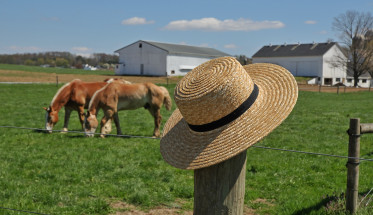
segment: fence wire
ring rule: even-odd
[[[373,159],[369,159],[357,157],[353,157],[338,155],[329,154],[321,153],[309,152],[297,150],[284,149],[276,148],[261,146],[256,146],[254,145],[250,147],[261,149],[270,150],[289,152],[292,153],[297,153],[304,154],[321,156],[348,159],[357,159],[361,161],[373,161]],[[161,138],[144,136],[128,135],[122,135],[108,134],[104,134],[107,136],[119,137],[132,138],[139,138],[154,139],[158,140]],[[27,127],[9,126],[0,126],[0,128],[21,129],[28,130],[32,130],[42,132],[48,132],[48,130],[44,129]],[[0,205],[0,209],[8,210],[27,213],[34,214],[45,215],[49,215],[47,214],[41,213],[23,210],[1,207]],[[69,131],[57,130],[53,130],[53,132],[74,133],[85,134],[85,132],[83,131]],[[360,206],[364,200],[369,194],[372,191],[373,187],[369,192],[359,203]],[[370,201],[371,201],[373,196],[372,196],[367,200],[366,205],[368,205]],[[100,135],[103,133],[93,133],[96,135]]]
[[[256,148],[270,150],[282,151],[286,152],[295,153],[305,154],[322,156],[339,158],[350,159],[357,159],[361,161],[373,161],[373,159],[362,158],[358,157],[352,157],[340,155],[327,154],[323,153],[308,152],[304,151],[296,150],[284,149],[261,146],[259,146],[254,145],[250,147]],[[141,136],[131,135],[127,135],[107,134],[103,134],[106,136],[120,137],[129,138],[139,138],[154,139],[158,140],[161,138],[155,137]],[[47,132],[49,131],[45,129],[35,128],[26,127],[10,126],[0,126],[0,128],[7,128],[20,129],[33,130],[43,132]],[[57,130],[53,130],[53,132],[74,133],[86,134],[85,133],[84,131],[69,131]],[[103,133],[92,133],[95,135],[100,135]]]

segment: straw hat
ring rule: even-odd
[[[290,114],[296,102],[298,94],[297,84],[292,74],[282,67],[276,65],[264,63],[247,65],[243,67],[234,57],[222,57],[203,63],[184,76],[179,82],[175,89],[174,98],[178,107],[165,124],[160,146],[161,153],[166,162],[178,168],[185,169],[197,169],[210,166],[226,160],[238,154],[254,144],[267,135],[280,124]]]

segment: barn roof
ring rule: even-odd
[[[174,44],[157,42],[140,40],[134,43],[140,43],[140,42],[149,44],[158,48],[162,49],[166,51],[170,54],[183,55],[187,55],[209,57],[217,57],[230,56],[229,54],[225,53],[213,48],[195,46],[185,45]],[[131,45],[122,48],[114,52],[118,52],[118,51],[127,47]]]
[[[329,49],[335,45],[340,46],[335,42],[329,42],[327,43],[316,43],[304,44],[272,45],[264,46],[257,52],[252,56],[253,58],[258,57],[288,57],[311,56],[321,56],[325,54]]]

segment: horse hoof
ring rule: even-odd
[[[68,129],[66,128],[62,128],[64,129],[60,132],[63,133],[67,133],[68,131]]]

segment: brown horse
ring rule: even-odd
[[[58,121],[58,113],[62,107],[65,107],[65,115],[64,122],[63,131],[68,131],[68,125],[70,117],[71,112],[74,110],[78,111],[80,122],[84,131],[84,109],[88,107],[89,102],[94,93],[98,90],[105,86],[109,83],[113,82],[118,81],[125,83],[131,83],[121,79],[107,79],[103,82],[84,82],[78,79],[76,79],[61,87],[55,95],[53,99],[48,108],[43,107],[46,111],[46,116],[45,129],[51,134],[53,127]]]
[[[85,121],[85,135],[92,137],[98,126],[97,114],[100,109],[103,109],[104,115],[101,121],[101,138],[106,134],[111,132],[111,122],[113,118],[117,129],[117,134],[121,134],[121,130],[118,117],[118,111],[123,110],[131,110],[143,107],[149,111],[154,118],[155,127],[153,133],[153,137],[160,137],[160,125],[162,117],[160,113],[160,109],[163,103],[168,111],[171,109],[172,103],[170,96],[166,88],[158,86],[152,83],[130,84],[126,84],[115,82],[113,82],[98,90],[92,98],[89,105]]]

